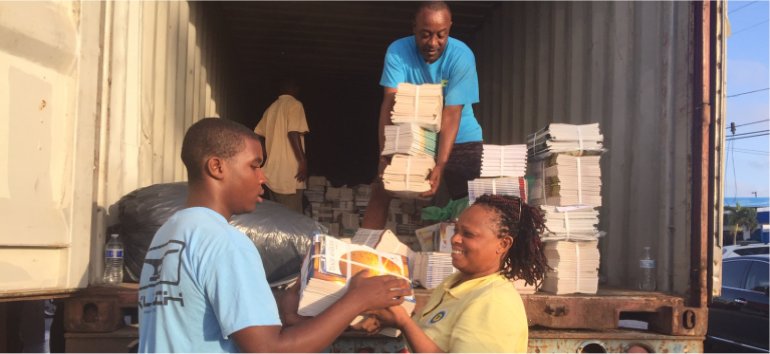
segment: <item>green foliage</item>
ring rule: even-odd
[[[726,224],[733,227],[732,244],[736,244],[737,236],[739,230],[746,229],[750,232],[754,231],[758,227],[757,216],[757,210],[754,208],[748,208],[742,207],[737,202],[735,207],[725,207]]]

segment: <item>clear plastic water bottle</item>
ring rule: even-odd
[[[640,274],[639,285],[639,289],[645,291],[656,291],[656,264],[655,260],[651,256],[650,247],[644,247],[641,258],[639,262]]]
[[[103,277],[103,283],[110,285],[116,285],[121,283],[123,278],[124,248],[122,243],[117,234],[111,234],[110,238],[105,247],[105,267]]]

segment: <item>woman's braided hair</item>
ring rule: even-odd
[[[486,194],[481,196],[475,200],[474,205],[484,206],[495,210],[499,216],[498,227],[498,237],[502,238],[506,236],[512,237],[514,241],[504,258],[500,273],[510,280],[523,279],[527,285],[540,283],[548,269],[547,260],[544,254],[544,247],[539,236],[545,228],[543,216],[539,208],[529,206],[518,197]]]

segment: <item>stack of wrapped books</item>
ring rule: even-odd
[[[554,269],[546,275],[541,290],[558,294],[581,293],[596,293],[598,286],[598,271],[600,258],[598,239],[602,232],[598,230],[599,218],[598,207],[602,205],[600,157],[604,151],[603,138],[598,123],[577,125],[552,123],[528,137],[528,149],[529,205],[539,205],[544,214],[546,230],[541,236],[544,242],[549,265]]]
[[[435,162],[432,156],[413,156],[396,154],[392,157],[391,162],[385,169],[383,175],[384,188],[389,191],[399,196],[406,197],[415,197],[420,193],[428,191],[431,187],[427,178],[430,172],[435,166]]]
[[[315,235],[310,251],[303,262],[300,277],[300,298],[298,314],[305,316],[316,316],[341,298],[347,290],[347,282],[356,274],[364,270],[370,270],[372,275],[393,275],[411,281],[406,256],[380,251],[367,246],[348,243],[326,235]],[[408,313],[412,313],[415,305],[415,300],[413,296],[407,296],[402,305]],[[397,331],[392,330],[380,332],[386,335],[398,335]]]
[[[437,137],[437,133],[425,129],[414,123],[402,123],[404,124],[388,125],[384,127],[385,140],[382,155],[402,154],[411,155],[425,155],[433,157],[436,153]]]
[[[548,264],[552,269],[547,272],[540,290],[556,294],[570,294],[574,293],[595,294],[598,289],[598,273],[600,258],[598,247],[598,240],[577,242],[563,241],[556,241],[546,242],[544,252],[548,260]]]
[[[602,183],[601,179],[600,156],[573,156],[566,154],[554,154],[539,161],[530,163],[530,174],[534,176],[530,189],[530,201],[532,205],[568,206],[573,205],[583,205],[597,207],[601,206],[601,189]]]
[[[443,101],[442,86],[439,84],[427,84],[417,85],[405,83],[400,83],[398,86],[393,109],[391,113],[391,120],[393,124],[408,123],[415,123],[431,131],[436,132],[440,132],[443,106]]]
[[[549,206],[541,206],[544,215],[546,230],[542,236],[542,240],[547,241],[583,241],[596,240],[601,234],[597,227],[599,220],[598,218],[599,214],[598,210],[592,207],[574,206],[567,207]]]
[[[488,177],[511,176],[517,177],[525,175],[527,162],[527,148],[525,144],[515,145],[496,145],[484,144],[483,147],[481,171],[481,177]]]
[[[468,182],[469,204],[470,205],[480,196],[486,194],[499,195],[516,196],[526,203],[528,199],[527,194],[527,180],[523,177],[502,177],[498,178],[479,178]]]
[[[415,257],[414,267],[414,283],[428,289],[432,289],[439,285],[446,277],[457,271],[457,269],[453,267],[451,253],[433,252],[419,252]]]
[[[603,136],[600,131],[599,124],[597,123],[584,124],[580,125],[557,123],[551,123],[544,128],[528,136],[528,152],[531,160],[535,159],[539,159],[554,153],[573,152],[579,152],[582,154],[600,154],[603,150]]]

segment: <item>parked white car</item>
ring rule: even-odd
[[[723,259],[735,257],[740,256],[751,255],[766,254],[770,254],[770,244],[760,243],[750,243],[752,244],[738,245],[729,245],[723,247]]]

